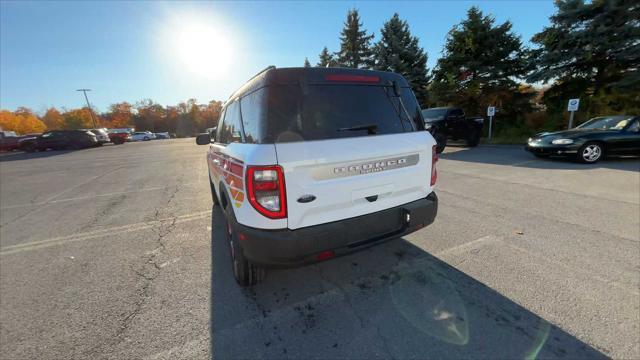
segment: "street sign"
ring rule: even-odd
[[[571,112],[576,111],[578,110],[579,106],[580,99],[570,99],[568,103],[568,108],[567,110]]]
[[[487,115],[489,118],[489,122],[488,141],[490,142],[492,138],[492,121],[493,117],[495,114],[495,107],[493,106],[489,106],[487,109]]]

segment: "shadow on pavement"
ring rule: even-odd
[[[72,150],[47,150],[49,151],[31,152],[20,152],[0,153],[0,162],[11,161],[15,161],[33,159],[45,158],[60,155],[66,154],[72,152]]]
[[[602,353],[495,291],[403,239],[394,240],[348,256],[301,268],[269,271],[264,282],[252,288],[240,288],[233,278],[226,241],[223,234],[224,222],[220,208],[214,208],[212,224],[211,355],[218,359],[243,358],[459,358],[607,358]]]
[[[472,148],[457,146],[447,147],[444,152],[439,155],[441,159],[460,161],[510,166],[543,169],[581,170],[585,169],[602,168],[629,171],[640,171],[640,157],[609,157],[594,164],[585,164],[579,163],[570,159],[560,157],[544,158],[538,158],[524,150],[524,146],[512,145],[482,145],[476,148]]]

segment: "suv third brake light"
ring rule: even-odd
[[[287,214],[286,207],[286,195],[284,175],[282,168],[277,166],[249,166],[247,169],[247,191],[249,201],[254,208],[263,215],[272,219],[279,219],[286,218]]]
[[[329,81],[344,82],[370,83],[379,83],[381,79],[377,76],[357,75],[341,74],[330,74],[325,76],[325,80]]]

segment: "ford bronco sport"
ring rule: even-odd
[[[225,233],[229,243],[234,275],[239,284],[245,286],[256,284],[263,278],[265,268],[295,266],[324,260],[411,233],[433,222],[437,212],[437,198],[433,190],[437,178],[435,140],[425,129],[420,109],[406,79],[395,73],[341,68],[281,68],[269,67],[251,79],[228,99],[223,108],[217,130],[197,136],[197,144],[209,146],[207,160],[213,201],[221,206],[226,219]]]

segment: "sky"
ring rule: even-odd
[[[0,108],[12,110],[24,105],[41,114],[52,106],[69,109],[84,106],[84,96],[75,89],[90,88],[89,100],[97,111],[107,111],[110,104],[125,101],[132,103],[144,99],[151,99],[163,105],[173,105],[194,97],[199,103],[225,99],[253,75],[269,65],[280,67],[302,66],[306,56],[314,65],[324,45],[334,52],[339,49],[339,35],[349,8],[358,9],[365,29],[379,39],[381,26],[396,12],[406,21],[428,55],[428,67],[432,68],[440,56],[448,31],[465,18],[467,9],[474,5],[495,17],[497,24],[508,20],[513,23],[513,30],[527,46],[531,36],[549,24],[549,17],[556,11],[552,1],[433,1],[383,2],[338,1],[316,2],[290,1],[230,2],[142,1],[68,2],[46,1],[2,1],[0,5]]]

